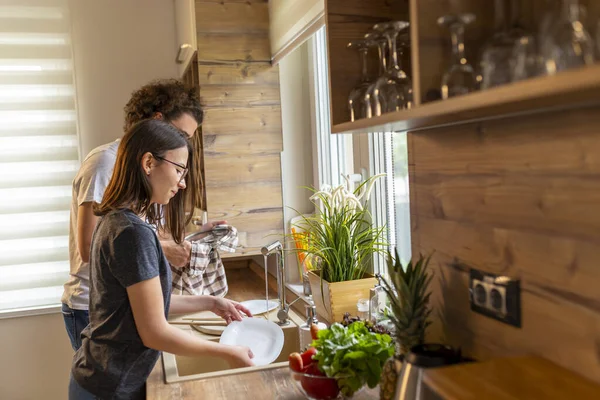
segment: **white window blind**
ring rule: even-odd
[[[270,37],[272,61],[275,65],[283,58],[294,50],[313,35],[319,28],[323,27],[325,23],[324,8],[324,0],[269,0],[269,33]]]
[[[69,265],[68,248],[69,213],[71,197],[71,182],[79,166],[78,144],[69,13],[67,0],[0,0],[0,315],[19,310],[59,305],[63,284],[68,278]]]

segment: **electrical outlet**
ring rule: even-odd
[[[499,276],[474,269],[470,269],[470,275],[469,286],[471,310],[517,327],[521,328],[520,281],[504,276]]]

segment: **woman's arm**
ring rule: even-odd
[[[163,298],[160,282],[158,276],[127,287],[127,291],[137,330],[145,346],[157,350],[180,355],[195,357],[204,355],[217,356],[225,359],[234,367],[241,367],[254,365],[251,360],[253,356],[249,348],[238,346],[229,346],[196,338],[169,324],[165,318]],[[174,300],[175,307],[187,308],[178,304],[181,300]],[[207,299],[201,299],[197,302],[201,303]]]
[[[241,321],[243,316],[242,313],[252,318],[251,312],[246,307],[235,301],[213,296],[172,295],[171,299],[170,314],[187,314],[202,311],[211,311],[223,318],[228,324],[233,321]]]

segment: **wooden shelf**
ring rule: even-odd
[[[536,78],[462,96],[443,101],[437,101],[417,106],[413,109],[389,113],[378,117],[339,124],[332,127],[332,133],[357,133],[393,131],[415,131],[432,128],[541,112],[589,105],[600,104],[600,64],[560,73],[556,75]]]

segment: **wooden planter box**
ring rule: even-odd
[[[370,274],[366,274],[363,279],[342,282],[330,283],[326,281],[322,282],[323,287],[321,291],[321,278],[319,274],[310,270],[308,277],[310,284],[313,298],[318,314],[324,318],[330,323],[342,321],[344,313],[349,312],[352,316],[357,316],[357,303],[359,299],[368,299],[370,290],[377,284],[376,278]]]

